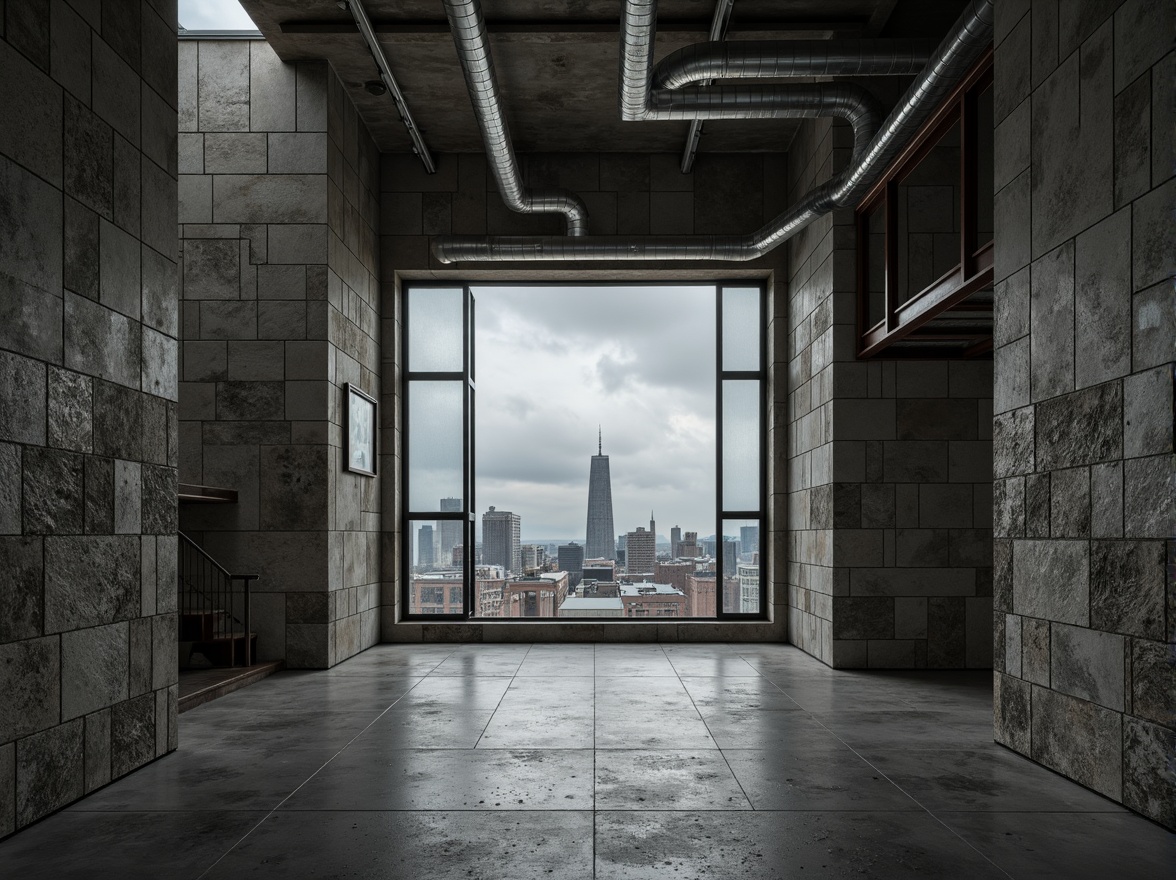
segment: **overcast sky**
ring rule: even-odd
[[[603,452],[610,456],[615,530],[620,534],[646,525],[653,508],[659,534],[668,536],[673,524],[706,536],[714,531],[714,287],[609,287],[593,288],[475,287],[477,326],[477,510],[479,517],[491,505],[520,514],[523,540],[585,538],[590,457],[596,453],[598,423],[603,431]]]
[[[188,30],[256,30],[256,26],[244,11],[237,0],[178,0],[178,19],[181,27]]]

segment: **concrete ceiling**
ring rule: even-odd
[[[622,123],[617,110],[619,0],[483,0],[495,65],[516,149],[521,152],[676,152],[682,149],[688,122]],[[435,152],[479,152],[482,146],[441,3],[437,0],[365,0],[365,5],[390,64],[429,148]],[[408,152],[412,146],[389,97],[367,94],[362,83],[377,77],[375,66],[348,13],[332,0],[242,0],[243,6],[281,58],[287,61],[327,60],[342,79],[382,152]],[[814,39],[889,34],[898,21],[904,36],[937,36],[944,33],[963,3],[957,0],[736,0],[728,39]],[[799,124],[793,120],[708,121],[699,150],[718,152],[786,150]],[[657,59],[688,44],[706,40],[715,0],[664,0],[659,4]]]

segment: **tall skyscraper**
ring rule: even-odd
[[[434,547],[434,529],[432,525],[421,525],[418,531],[417,565],[423,569],[432,568],[435,562]]]
[[[483,549],[483,563],[490,565],[502,565],[509,573],[520,574],[522,569],[521,547],[520,543],[521,517],[509,511],[497,511],[492,505],[482,517]]]
[[[453,553],[454,548],[464,543],[463,532],[463,523],[459,520],[443,520],[438,522],[438,534],[436,562],[444,566],[454,564]],[[462,498],[441,498],[440,503],[440,510],[444,512],[458,512],[462,510]]]
[[[671,529],[670,537],[671,539],[671,560],[679,558],[679,546],[682,540],[682,531],[680,527],[676,525]]]
[[[742,554],[747,554],[758,552],[759,548],[759,529],[758,525],[740,527],[740,550]]]
[[[589,486],[585,554],[586,558],[602,558],[615,560],[616,556],[609,457],[602,454],[602,440],[598,430],[598,455],[591,457],[590,481]]]

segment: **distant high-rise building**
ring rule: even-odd
[[[743,555],[758,552],[759,547],[758,543],[759,533],[759,529],[758,525],[740,527],[740,551]]]
[[[722,539],[722,570],[725,575],[734,575],[736,572],[736,566],[739,560],[740,546],[737,540],[723,536]]]
[[[679,548],[682,538],[682,531],[680,527],[676,525],[671,529],[670,537],[671,539],[671,559],[675,559],[679,558]]]
[[[454,548],[464,543],[463,524],[460,520],[440,520],[437,527],[437,547],[435,561],[442,566],[454,564],[453,553]],[[440,503],[440,510],[444,512],[459,512],[463,509],[462,498],[441,498]]]
[[[703,555],[697,539],[697,532],[692,532],[688,531],[680,542],[678,550],[678,558],[690,559]]]
[[[431,568],[435,565],[434,530],[433,525],[421,525],[418,532],[417,565],[422,568]]]
[[[758,562],[752,563],[740,563],[737,567],[737,576],[739,587],[739,605],[737,609],[740,613],[758,613],[760,608],[759,566]]]
[[[539,571],[545,568],[547,560],[546,550],[540,545],[529,544],[521,546],[521,554],[522,572],[527,573],[535,571]]]
[[[520,543],[521,517],[509,511],[498,511],[492,505],[482,517],[483,549],[483,563],[490,565],[502,565],[508,572],[517,574],[522,572],[521,548]]]
[[[626,533],[626,570],[631,578],[636,575],[647,574],[652,575],[656,561],[656,534],[653,530],[654,522],[651,517],[649,532],[642,527],[638,527],[637,531]]]
[[[609,457],[602,454],[602,441],[598,432],[598,454],[591,458],[587,516],[587,535],[585,549],[586,557],[593,558],[616,559],[609,461]]]
[[[558,570],[568,572],[570,587],[578,587],[583,577],[584,559],[584,547],[573,542],[558,547]]]

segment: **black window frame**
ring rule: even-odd
[[[604,287],[713,286],[715,298],[716,447],[715,472],[716,535],[715,570],[715,617],[675,617],[674,622],[763,622],[769,619],[768,592],[769,572],[781,562],[772,558],[766,513],[768,467],[767,348],[768,310],[766,279],[759,278],[692,281],[542,281],[514,282],[402,281],[400,337],[401,371],[401,456],[399,472],[401,504],[400,553],[400,620],[404,622],[438,622],[581,623],[644,623],[651,618],[603,617],[484,618],[476,617],[474,564],[476,527],[475,478],[476,425],[474,417],[476,400],[475,301],[473,287],[520,287],[533,286]],[[463,510],[456,512],[409,510],[411,469],[408,416],[412,383],[434,381],[456,381],[465,381],[463,404]],[[424,614],[411,612],[413,535],[411,527],[415,521],[463,521],[463,611],[455,614]],[[732,510],[723,508],[723,382],[727,380],[757,381],[759,385],[759,505],[757,510]],[[434,373],[409,371],[410,292],[431,289],[463,291],[463,372]],[[759,580],[759,611],[751,614],[724,610],[724,565],[724,520],[751,520],[758,526]],[[723,371],[723,292],[725,288],[758,289],[759,318],[758,325],[759,362],[757,370]]]

